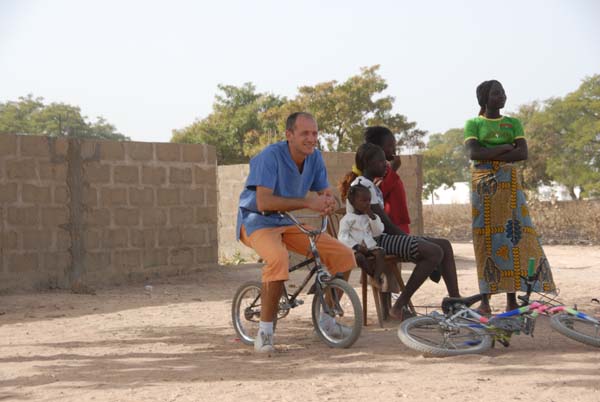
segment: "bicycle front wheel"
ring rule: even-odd
[[[359,337],[362,329],[363,318],[361,305],[358,296],[355,291],[347,282],[338,278],[326,283],[321,290],[317,290],[314,296],[312,306],[312,315],[313,325],[318,336],[321,340],[329,346],[335,348],[348,348],[354,344]]]
[[[482,328],[473,327],[466,323],[455,323],[451,325],[433,317],[429,316],[420,316],[407,319],[402,322],[398,330],[398,336],[404,345],[423,354],[443,357],[444,356],[450,356],[468,354],[477,354],[489,349],[492,345],[492,337]]]
[[[581,318],[564,312],[552,316],[550,323],[552,327],[561,334],[579,342],[592,346],[600,347],[600,324],[593,322],[594,321]]]

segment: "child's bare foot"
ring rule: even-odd
[[[483,316],[487,316],[492,314],[491,307],[488,305],[482,303],[476,309],[476,310],[479,314]]]

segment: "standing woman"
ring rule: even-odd
[[[465,127],[465,145],[468,156],[473,161],[471,169],[472,179],[471,189],[473,242],[476,259],[479,288],[484,297],[479,308],[482,313],[490,314],[489,295],[496,293],[507,293],[506,309],[510,310],[518,307],[515,295],[516,291],[526,291],[526,284],[522,276],[527,276],[528,259],[534,257],[537,279],[534,287],[534,291],[553,292],[555,288],[549,264],[542,249],[538,235],[534,228],[514,162],[526,160],[528,156],[527,144],[521,123],[518,119],[500,115],[500,111],[504,106],[507,98],[501,83],[495,80],[482,82],[476,89],[477,100],[481,108],[478,117],[468,120]]]

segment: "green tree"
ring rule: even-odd
[[[435,197],[435,190],[442,185],[453,187],[455,182],[465,181],[469,180],[469,170],[468,172],[469,161],[464,148],[463,141],[464,136],[462,129],[455,128],[447,131],[443,134],[434,134],[430,136],[427,146],[423,154],[423,174],[424,186],[423,197],[427,198],[431,195],[432,201]]]
[[[551,98],[540,104],[535,102],[521,107],[516,116],[520,118],[524,125],[529,151],[529,158],[523,171],[524,185],[534,190],[541,184],[548,184],[553,181],[566,185],[572,198],[576,199],[575,187],[581,187],[580,197],[600,195],[600,122],[600,74],[585,79],[577,90],[568,94],[563,98]]]
[[[79,107],[61,103],[53,103],[46,105],[41,97],[35,98],[30,94],[26,97],[20,97],[18,101],[11,101],[4,103],[0,103],[0,134],[22,134],[56,136],[67,136],[89,138],[96,138],[112,140],[129,140],[129,138],[117,132],[115,126],[109,123],[102,117],[98,117],[95,122],[88,122],[86,117],[82,115]]]
[[[304,86],[299,88],[299,93],[295,100],[296,104],[315,115],[328,150],[337,151],[354,151],[363,141],[363,129],[369,125],[385,125],[396,134],[399,147],[423,148],[425,131],[416,129],[416,123],[408,121],[406,117],[400,114],[392,112],[394,97],[381,95],[387,88],[387,83],[378,73],[380,66],[376,65],[369,67],[361,68],[361,74],[352,77],[340,84],[335,81],[320,83],[314,86]]]
[[[222,94],[218,94],[213,105],[213,112],[208,116],[180,130],[173,130],[172,142],[193,143],[204,143],[216,146],[218,162],[222,164],[231,164],[247,162],[257,144],[263,144],[271,138],[267,135],[263,138],[264,133],[271,134],[274,143],[279,128],[273,118],[274,110],[286,102],[285,98],[269,94],[257,93],[254,84],[246,83],[240,87],[228,85],[219,85],[218,87]]]
[[[363,141],[363,131],[366,126],[375,124],[386,125],[396,134],[399,147],[422,148],[425,131],[416,129],[416,123],[408,121],[406,117],[397,113],[392,113],[394,97],[381,95],[387,87],[385,80],[377,73],[379,66],[361,69],[361,74],[351,77],[343,83],[339,84],[335,81],[300,87],[298,95],[291,100],[271,94],[258,93],[254,85],[249,82],[240,87],[225,85],[219,85],[220,94],[216,96],[212,113],[205,118],[179,130],[174,130],[171,142],[206,143],[216,146],[219,164],[245,163],[267,145],[285,138],[285,120],[289,114],[299,110],[311,112],[317,119],[322,140],[320,147],[331,151],[354,151]]]

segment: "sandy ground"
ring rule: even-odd
[[[396,336],[397,325],[389,324],[383,330],[377,326],[373,307],[369,306],[370,325],[364,328],[360,339],[352,348],[343,350],[330,349],[312,337],[308,304],[292,311],[279,325],[276,339],[280,352],[271,357],[258,356],[236,339],[230,321],[231,298],[238,285],[245,281],[259,278],[258,266],[218,267],[189,276],[154,281],[152,295],[146,295],[143,285],[99,289],[96,296],[76,295],[60,291],[4,295],[0,299],[0,400],[128,401],[266,400],[279,401],[347,400],[466,401],[600,401],[600,350],[572,341],[553,331],[545,317],[538,320],[535,337],[515,336],[509,348],[498,347],[482,355],[447,358],[426,358],[404,347]],[[570,305],[577,303],[581,310],[600,315],[600,306],[590,301],[600,296],[600,247],[551,246],[546,248],[563,301]],[[476,285],[471,244],[455,244],[461,289],[464,294],[476,293]],[[415,304],[437,304],[445,293],[443,286],[428,282],[415,297]],[[492,300],[495,309],[503,307],[502,296]],[[403,273],[407,277],[410,269],[407,264]]]

